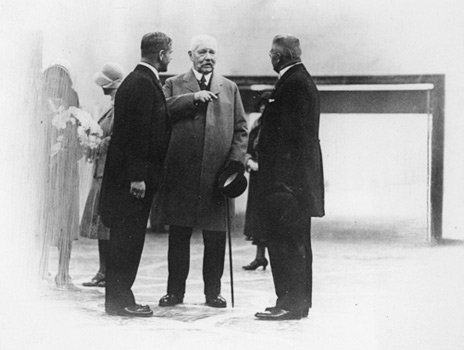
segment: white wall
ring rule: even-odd
[[[464,185],[461,179],[464,166],[464,139],[461,135],[464,128],[464,46],[462,42],[464,23],[462,16],[464,6],[460,0],[390,0],[329,0],[319,1],[293,0],[234,0],[224,1],[202,0],[126,0],[36,1],[30,0],[1,5],[12,37],[19,40],[13,44],[21,45],[21,36],[28,35],[27,30],[43,32],[44,44],[43,60],[45,65],[57,57],[66,58],[74,64],[75,86],[80,96],[82,104],[90,110],[97,109],[107,101],[92,81],[92,76],[106,60],[119,61],[129,72],[138,61],[140,40],[143,34],[152,31],[163,31],[172,37],[174,42],[173,60],[168,73],[179,73],[191,67],[187,55],[189,39],[197,33],[208,33],[216,36],[219,42],[219,55],[217,68],[222,74],[273,75],[267,54],[274,34],[292,33],[300,37],[303,49],[303,61],[313,75],[446,74],[446,96],[444,236],[464,239]]]

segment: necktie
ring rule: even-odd
[[[201,91],[202,90],[207,90],[208,88],[206,82],[205,76],[203,74],[202,77],[199,83]]]

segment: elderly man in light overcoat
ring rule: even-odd
[[[213,71],[216,60],[217,43],[215,39],[205,34],[192,39],[189,56],[193,64],[192,69],[185,73],[168,79],[163,87],[173,128],[165,166],[164,184],[157,200],[157,210],[161,212],[160,223],[170,225],[169,235],[168,266],[169,272],[167,294],[160,299],[159,306],[173,306],[183,302],[186,281],[189,270],[190,237],[194,228],[203,231],[203,238],[205,247],[203,265],[204,291],[207,305],[213,307],[226,307],[226,300],[220,295],[225,251],[226,212],[225,197],[217,188],[217,178],[222,169],[234,162],[243,163],[247,145],[247,134],[245,114],[238,87],[235,83]]]

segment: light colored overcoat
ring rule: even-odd
[[[192,71],[167,79],[163,88],[166,98],[172,125],[172,134],[166,159],[163,186],[156,199],[161,224],[185,226],[205,230],[226,231],[224,196],[217,189],[216,183],[218,174],[227,162],[233,160],[243,162],[247,146],[247,131],[245,114],[238,87],[235,83],[216,73],[211,77],[210,91],[218,94],[218,99],[207,104],[206,111],[194,103],[194,93],[200,91],[199,85]]]

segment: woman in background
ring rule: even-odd
[[[60,116],[66,115],[71,107],[79,108],[79,100],[76,91],[72,88],[71,67],[70,63],[64,60],[58,60],[44,71],[43,76],[41,123],[46,126],[46,137],[47,143],[46,152],[49,156],[49,164],[47,178],[45,219],[46,227],[41,262],[42,271],[48,271],[48,244],[53,243],[58,249],[59,256],[58,270],[55,280],[57,287],[68,287],[73,285],[69,273],[69,266],[73,239],[78,240],[79,220],[79,183],[78,162],[83,156],[83,148],[80,143],[77,131],[78,125],[69,121],[60,124],[56,122]]]
[[[83,283],[85,287],[105,287],[106,261],[108,252],[109,236],[109,228],[103,225],[98,212],[99,199],[108,146],[110,141],[113,127],[114,103],[116,92],[124,76],[122,67],[118,63],[108,62],[103,67],[101,71],[96,73],[94,79],[95,83],[102,88],[104,94],[110,96],[110,103],[100,117],[98,122],[103,131],[102,139],[100,144],[93,155],[94,167],[93,181],[91,187],[86,203],[81,223],[80,232],[81,236],[93,239],[98,239],[99,261],[99,269],[96,274],[90,281]]]
[[[256,108],[258,116],[253,122],[252,117],[254,115],[250,115],[250,123],[253,123],[250,130],[247,152],[245,160],[246,168],[250,175],[249,180],[248,195],[244,233],[246,239],[252,241],[257,247],[255,259],[249,264],[242,268],[246,270],[255,270],[262,265],[264,271],[268,264],[265,254],[266,243],[262,233],[263,227],[260,223],[257,214],[259,205],[256,190],[256,178],[259,167],[258,164],[258,155],[256,151],[256,147],[259,136],[259,132],[261,123],[261,115],[268,101],[271,92],[264,92],[261,96]]]

